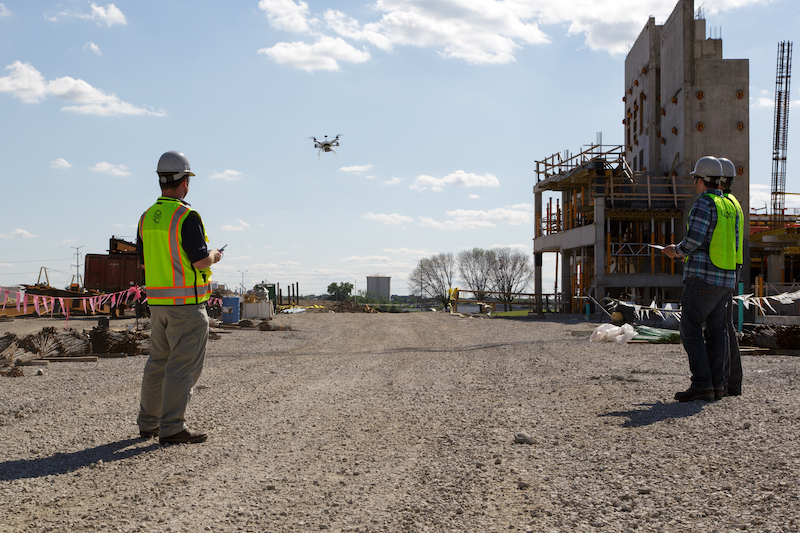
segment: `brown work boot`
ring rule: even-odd
[[[194,431],[184,430],[176,434],[166,437],[159,437],[159,444],[168,444],[191,443],[203,443],[207,438],[207,433],[203,431]]]
[[[714,389],[700,389],[691,387],[685,391],[676,393],[674,399],[680,402],[688,402],[697,400],[706,401],[715,401],[715,394]]]

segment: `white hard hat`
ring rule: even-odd
[[[723,174],[722,166],[719,160],[712,156],[704,156],[697,160],[694,169],[690,174],[694,177],[699,177],[708,182],[716,182]]]
[[[168,151],[160,157],[157,168],[160,183],[166,183],[180,180],[188,176],[196,176],[191,171],[188,159],[183,153],[176,151]]]
[[[726,158],[718,158],[718,160],[722,166],[722,171],[721,180],[728,182],[732,181],[736,174],[735,166],[733,162]]]

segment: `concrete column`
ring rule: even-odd
[[[777,284],[782,283],[782,274],[785,263],[785,255],[781,253],[779,254],[772,254],[767,257],[767,270],[766,283],[773,284]]]
[[[572,307],[572,296],[571,277],[573,269],[572,260],[573,250],[566,250],[562,249],[561,254],[561,276],[562,278],[561,283],[562,303],[563,301],[564,312],[572,312],[571,305]]]
[[[605,239],[609,238],[606,234],[605,205],[605,195],[600,193],[605,193],[605,176],[596,176],[595,181],[594,218],[595,233],[594,254],[594,276],[596,289],[594,297],[600,302],[605,296],[605,284],[606,244]]]
[[[536,253],[536,247],[535,238],[542,236],[542,229],[541,225],[542,215],[542,192],[535,192],[534,211],[535,211],[534,228],[534,285],[536,313],[542,313],[542,290],[543,274],[542,270],[543,256],[541,252]]]

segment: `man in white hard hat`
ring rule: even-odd
[[[724,367],[724,373],[726,381],[726,395],[735,396],[741,395],[743,375],[734,315],[735,304],[733,300],[727,305],[725,323],[728,342]],[[718,158],[722,166],[722,174],[719,187],[722,191],[724,196],[733,203],[737,210],[739,218],[738,222],[736,259],[737,283],[741,281],[743,265],[744,217],[741,206],[737,198],[732,194],[731,189],[733,180],[736,175],[735,163],[726,158]]]
[[[151,315],[151,338],[150,355],[143,371],[140,409],[137,421],[142,438],[159,437],[160,444],[205,442],[206,432],[189,430],[185,420],[185,412],[194,387],[202,371],[208,338],[208,317],[205,306],[211,292],[211,266],[223,257],[219,249],[208,251],[206,234],[200,215],[185,202],[192,174],[187,157],[181,152],[171,151],[162,154],[157,167],[162,196],[141,216],[138,228],[137,244],[145,269],[145,284]]]
[[[718,187],[719,178],[722,174],[722,166],[716,158],[706,155],[698,160],[691,175],[694,181],[695,192],[699,195],[691,209],[684,239],[679,243],[670,245],[663,251],[670,258],[686,258],[683,274],[684,290],[681,299],[681,312],[680,331],[681,341],[688,356],[691,375],[691,386],[686,391],[675,393],[675,399],[680,402],[699,400],[710,401],[721,398],[725,395],[724,364],[726,346],[724,322],[726,305],[730,300],[736,279],[735,268],[736,221],[738,216],[732,203],[725,199]]]

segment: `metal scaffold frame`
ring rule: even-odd
[[[772,228],[778,228],[784,226],[786,167],[788,136],[788,122],[790,106],[790,87],[792,42],[783,41],[778,44],[775,97],[772,178],[771,196],[772,208]]]
[[[539,199],[535,233],[541,244],[534,243],[534,253],[557,252],[563,255],[562,268],[565,312],[580,311],[579,302],[585,302],[587,296],[603,297],[605,288],[629,286],[616,284],[640,275],[660,276],[676,274],[675,263],[649,244],[665,245],[676,241],[676,229],[683,219],[686,200],[695,196],[690,180],[674,173],[633,172],[627,163],[623,146],[590,145],[578,154],[558,153],[536,163],[537,182],[533,192],[540,196],[544,192],[559,192],[562,198],[550,198],[544,206]],[[587,235],[597,235],[591,245]],[[585,233],[592,224],[596,230]],[[642,287],[640,279],[633,287]],[[657,286],[655,282],[646,286]]]

